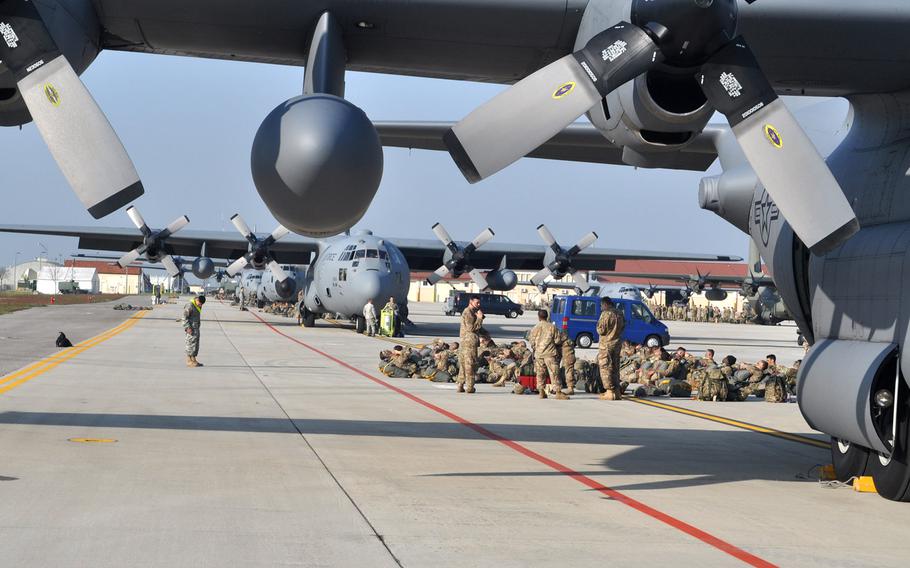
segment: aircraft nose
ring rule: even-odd
[[[383,280],[378,271],[367,271],[360,275],[358,286],[362,295],[362,297],[372,299],[376,302],[379,298],[383,288]]]

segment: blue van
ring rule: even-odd
[[[567,331],[569,337],[575,341],[576,347],[589,348],[600,340],[596,330],[596,325],[601,313],[601,298],[596,296],[563,296],[554,296],[551,306],[550,320],[558,327]],[[658,320],[641,300],[619,299],[611,298],[618,309],[622,309],[625,316],[625,327],[622,339],[642,344],[655,337],[663,347],[670,343],[670,337],[667,326]]]

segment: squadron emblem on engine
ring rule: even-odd
[[[781,136],[777,129],[774,126],[765,124],[764,131],[767,138],[777,149],[782,149],[783,145],[783,141]]]
[[[50,84],[44,84],[44,92],[48,100],[53,106],[58,107],[60,104],[60,94],[54,86]]]
[[[771,198],[766,190],[764,190],[760,199],[754,202],[753,213],[753,224],[759,228],[762,242],[766,247],[769,245],[772,226],[780,217],[780,212],[778,207]]]
[[[561,85],[553,94],[552,97],[554,99],[560,99],[568,95],[573,91],[577,84],[573,81],[571,81]]]

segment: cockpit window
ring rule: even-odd
[[[358,249],[355,253],[354,258],[364,258],[366,253],[365,249]]]
[[[385,250],[381,249],[377,252],[379,253],[379,258],[383,260],[387,260],[388,258],[388,254]]]
[[[367,248],[366,253],[367,258],[378,258],[378,251],[375,249],[368,249]]]

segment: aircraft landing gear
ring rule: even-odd
[[[836,477],[838,481],[845,482],[854,477],[862,476],[866,474],[868,460],[871,452],[865,448],[849,442],[840,440],[836,438],[831,438],[831,446],[832,462],[834,466]]]
[[[874,452],[869,452],[869,459],[867,465],[867,474],[872,476],[878,493],[887,499],[897,501],[910,501],[910,443],[910,389],[901,378],[895,409],[897,416],[896,424],[897,444],[892,456],[887,456]]]
[[[299,321],[303,327],[315,327],[315,314],[306,309],[305,307],[301,306],[299,310]]]
[[[361,334],[365,333],[366,327],[366,322],[364,317],[360,316],[355,316],[354,319],[355,329],[356,333]]]

